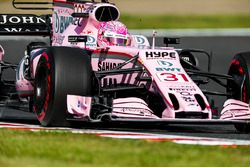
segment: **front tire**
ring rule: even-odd
[[[36,71],[34,85],[34,100],[33,109],[38,119],[43,126],[70,126],[70,122],[66,120],[68,116],[67,109],[67,94],[76,95],[87,96],[91,96],[92,91],[91,87],[92,83],[92,72],[91,61],[90,56],[87,51],[78,48],[60,47],[48,47],[44,52],[40,58],[37,66]]]
[[[232,76],[234,78],[234,82],[230,81],[228,83],[228,91],[232,93],[232,97],[229,97],[238,100],[240,100],[246,103],[249,103],[250,101],[250,76],[249,78],[250,72],[250,52],[243,52],[245,53],[240,53],[235,56],[232,61],[230,66],[228,74]],[[248,124],[238,124],[234,127],[240,132],[250,132],[250,125]]]

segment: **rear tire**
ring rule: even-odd
[[[37,66],[34,84],[34,100],[33,109],[38,119],[43,126],[70,126],[70,122],[66,120],[68,117],[67,108],[67,94],[86,96],[91,96],[92,74],[91,60],[89,54],[84,50],[78,48],[60,47],[51,47],[46,49],[40,58]]]
[[[231,92],[232,92],[232,97],[229,98],[234,98],[234,99],[243,101],[244,102],[249,103],[250,99],[250,76],[249,78],[250,72],[250,52],[243,52],[245,53],[240,53],[235,56],[232,61],[230,66],[228,74],[232,76],[235,80],[235,82],[231,81],[228,82],[228,91]],[[248,124],[238,124],[234,127],[240,132],[250,132],[250,125]],[[241,84],[244,79],[243,85],[242,86]]]

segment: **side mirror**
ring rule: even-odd
[[[77,43],[82,42],[86,43],[88,39],[88,36],[69,36],[68,38],[68,42]]]
[[[168,46],[170,44],[180,44],[180,38],[172,38],[164,37],[163,41],[166,46]]]

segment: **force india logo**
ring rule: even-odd
[[[171,63],[167,61],[161,60],[159,60],[157,61],[159,65],[165,67],[169,67],[173,66],[173,63]]]
[[[145,40],[142,36],[135,36],[135,39],[136,43],[140,45],[144,45],[146,41]]]

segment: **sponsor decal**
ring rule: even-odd
[[[74,12],[77,13],[83,13],[86,9],[84,4],[74,4]]]
[[[179,68],[164,68],[159,67],[155,68],[157,72],[164,72],[162,71],[171,72],[175,72],[173,71],[181,72],[181,69]]]
[[[38,32],[42,30],[46,30],[47,26],[46,27],[47,20],[48,19],[44,16],[26,15],[5,14],[0,15],[0,32]],[[49,17],[50,21],[51,23],[51,17]],[[33,26],[30,26],[31,25]]]
[[[152,115],[147,109],[141,108],[130,108],[132,107],[125,108],[125,106],[122,110],[124,111],[122,112],[129,113],[134,113],[139,114],[143,116],[148,115],[148,114]]]
[[[168,52],[162,51],[164,52],[157,51],[155,52],[151,51],[147,51],[146,53],[145,51],[146,58],[149,59],[175,59],[176,57],[176,52]]]
[[[95,37],[93,36],[87,35],[83,35],[85,36],[69,36],[68,38],[68,42],[70,42],[72,46],[73,45],[77,45],[79,43],[86,42],[86,46],[91,47],[96,47],[97,45],[97,41]]]
[[[164,72],[165,71],[170,72],[168,71],[172,72],[170,71],[174,72],[175,71],[180,72],[181,70],[181,68],[176,68],[172,67],[173,65],[173,63],[163,60],[158,60],[157,63],[162,67],[157,67],[155,68],[157,72]]]
[[[57,33],[63,33],[68,26],[73,23],[74,20],[72,16],[70,15],[66,16],[60,15],[60,17],[56,11],[54,14],[54,32]]]
[[[82,18],[73,18],[73,20],[72,24],[78,26],[82,26],[81,22],[82,20]]]
[[[168,89],[171,91],[179,92],[186,91],[196,91],[196,89],[192,86],[181,86],[179,87],[172,87]]]
[[[135,39],[136,43],[139,45],[144,45],[145,43],[145,39],[144,38],[140,36],[136,36]]]
[[[85,13],[86,11],[86,6],[83,4],[74,4],[74,12],[77,13]],[[73,23],[71,24],[78,26],[83,26],[81,24],[82,18],[73,18]]]
[[[88,13],[92,13],[96,7],[96,6],[92,4],[88,4],[91,5],[84,8],[86,8],[85,12]],[[85,5],[86,5],[86,4],[85,3]]]
[[[92,36],[88,36],[87,39],[87,43],[95,43],[96,41],[96,39]]]
[[[87,40],[86,46],[91,47],[96,47],[97,46],[97,42],[95,37],[88,35]]]
[[[55,35],[57,36],[53,36],[53,42],[58,44],[61,45],[62,45],[63,42],[65,38],[65,36],[59,35]]]
[[[106,62],[100,62],[99,60],[98,65],[98,71],[102,71],[111,70],[120,65],[121,63]]]
[[[38,32],[42,30],[44,29],[42,29],[34,28],[36,29],[32,28],[0,28],[0,32],[14,32],[12,33],[19,32]]]
[[[21,15],[5,14],[7,15],[2,14],[1,16],[0,14],[0,25],[7,24],[13,25],[24,24],[45,24],[46,22],[46,18],[43,16],[39,17],[41,16],[29,15]]]
[[[192,103],[196,102],[195,98],[192,96],[194,95],[189,92],[180,92],[180,94],[184,101],[191,103]]]
[[[168,67],[172,67],[173,65],[173,63],[163,60],[158,60],[157,63],[161,66]]]
[[[182,57],[182,59],[188,62],[190,62],[190,58],[188,57]]]
[[[87,109],[87,104],[83,104],[79,99],[77,102],[77,107],[83,109]]]
[[[239,117],[246,116],[250,115],[248,108],[243,109],[241,108],[234,108],[236,109],[231,109],[224,111],[225,112],[222,114],[224,118],[227,114],[227,116],[234,117]]]

